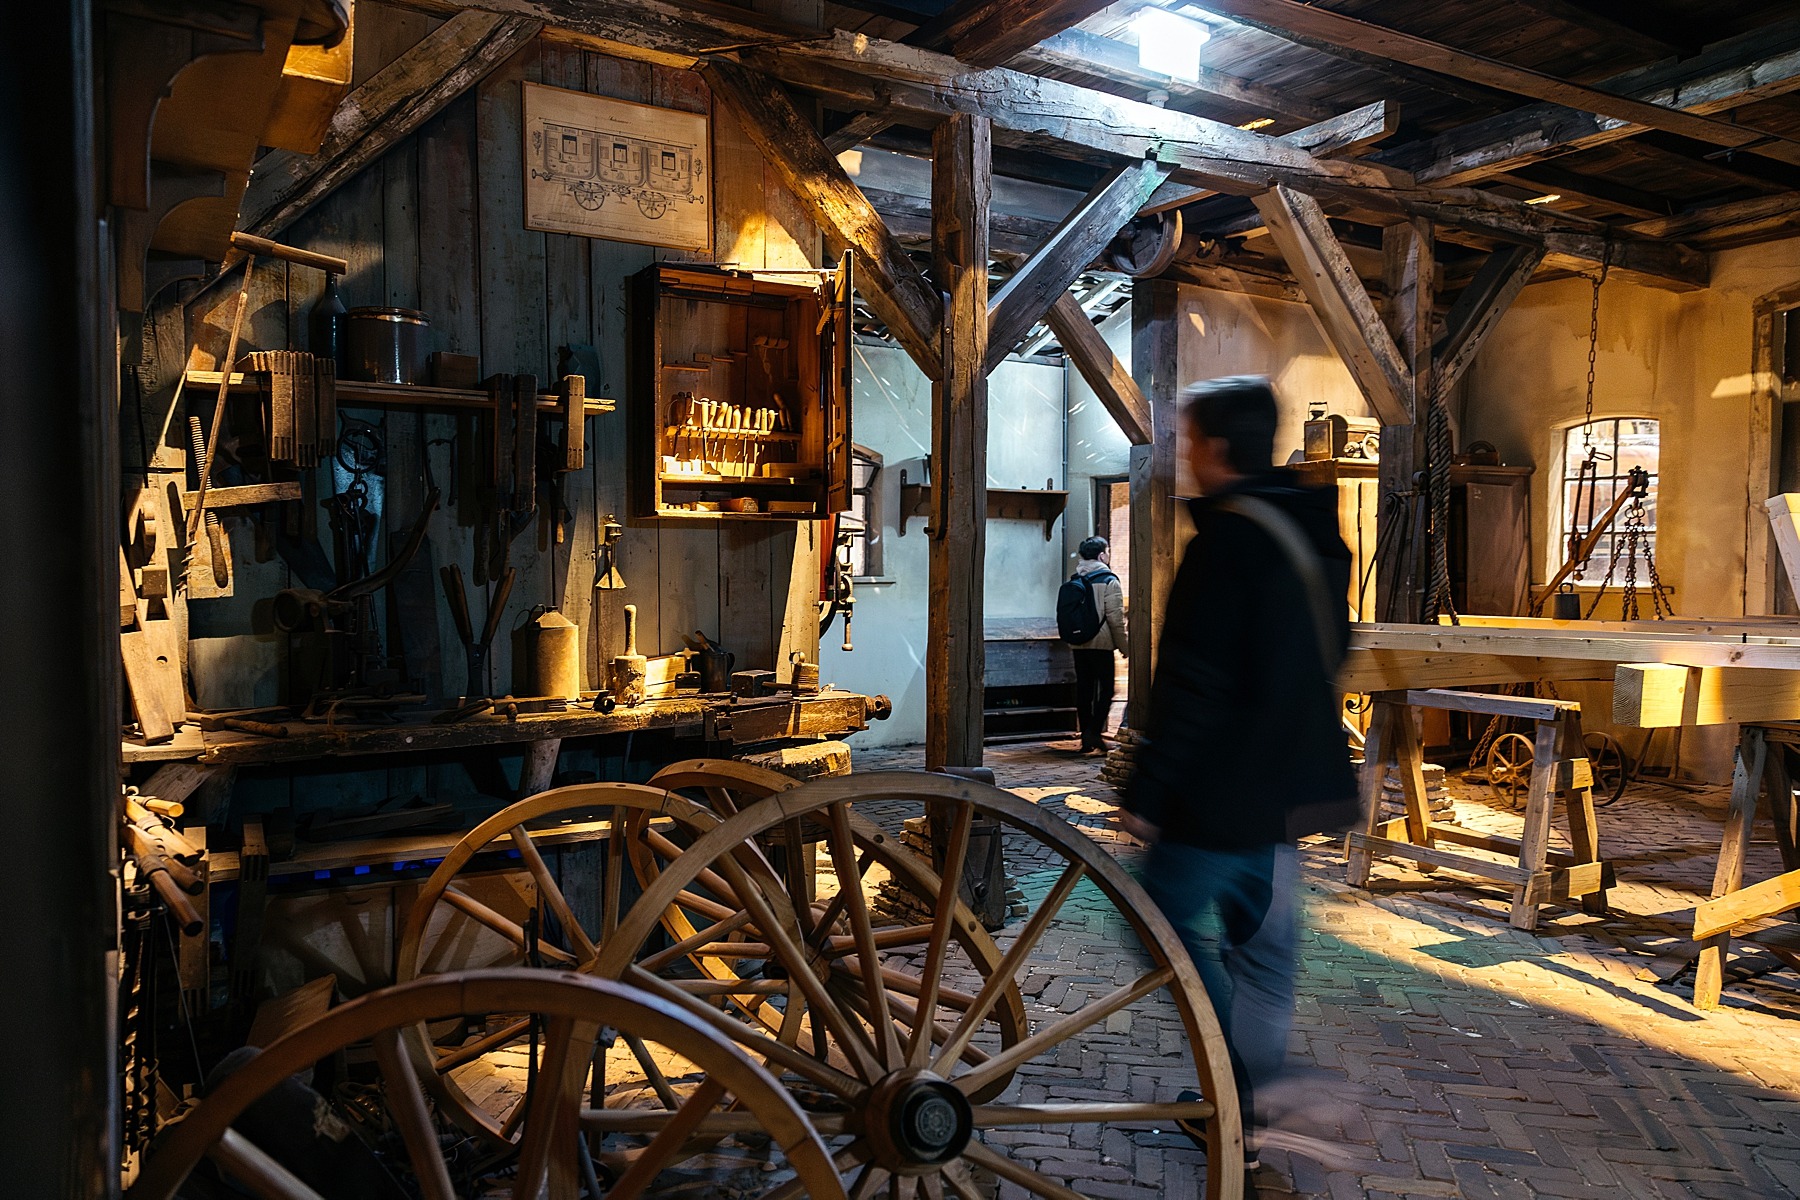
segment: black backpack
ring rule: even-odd
[[[1097,635],[1103,623],[1094,595],[1093,584],[1104,581],[1117,582],[1117,576],[1108,569],[1086,573],[1077,573],[1060,586],[1057,603],[1057,620],[1060,637],[1068,644],[1078,646],[1091,642]]]

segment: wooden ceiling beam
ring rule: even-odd
[[[1701,246],[1713,247],[1800,228],[1800,192],[1787,192],[1701,208],[1670,216],[1640,221],[1626,227],[1645,236],[1690,240]]]
[[[988,308],[987,370],[991,372],[1043,317],[1049,306],[1075,282],[1168,174],[1169,167],[1150,159],[1124,166],[1093,189],[1057,226],[1045,241],[992,298]]]
[[[1490,182],[1503,183],[1548,195],[1555,194],[1560,199],[1546,203],[1577,203],[1637,218],[1649,218],[1667,215],[1675,206],[1674,202],[1610,180],[1582,174],[1547,164],[1534,165],[1491,177]]]
[[[1288,89],[1275,88],[1203,67],[1198,80],[1190,82],[1147,70],[1139,65],[1137,47],[1118,40],[1071,28],[1037,44],[1015,58],[1016,66],[1068,70],[1141,89],[1164,91],[1173,102],[1196,102],[1251,110],[1260,115],[1280,116],[1311,123],[1329,118],[1330,110],[1305,100]]]
[[[1748,128],[1678,108],[1672,108],[1561,79],[1532,69],[1498,60],[1293,0],[1207,0],[1208,10],[1227,16],[1253,18],[1263,27],[1289,31],[1483,85],[1575,109],[1664,130],[1701,141],[1791,163],[1800,163],[1800,143],[1773,133]]]
[[[1458,297],[1446,320],[1447,332],[1434,348],[1434,385],[1440,395],[1447,395],[1467,370],[1487,338],[1544,258],[1542,247],[1515,245],[1495,249]]]
[[[703,63],[697,68],[716,99],[732,111],[753,143],[825,234],[835,254],[850,246],[857,252],[859,287],[873,312],[931,380],[943,372],[939,344],[944,309],[937,290],[914,265],[881,218],[820,137],[775,82],[729,61],[721,59]]]
[[[1276,244],[1307,297],[1314,315],[1384,426],[1411,425],[1414,415],[1408,402],[1413,381],[1393,337],[1329,225],[1325,214],[1314,198],[1279,185],[1254,200]]]
[[[1049,308],[1046,319],[1068,359],[1086,381],[1132,445],[1149,445],[1152,441],[1150,405],[1131,374],[1118,359],[1075,297],[1064,290]]]
[[[1579,3],[1574,0],[1511,0],[1514,4],[1591,33],[1619,48],[1628,50],[1650,59],[1689,55],[1699,48],[1690,33],[1673,29],[1655,19],[1655,14],[1643,3],[1632,3],[1626,13],[1624,5]],[[1612,12],[1598,11],[1611,8]]]
[[[1069,29],[1107,6],[1113,0],[953,0],[941,15],[919,27],[906,39],[908,43],[945,51],[970,66],[983,67],[997,66],[1046,39]]]
[[[1373,157],[1413,174],[1418,181],[1449,186],[1470,183],[1543,158],[1635,136],[1647,127],[1625,119],[1576,110],[1557,103],[1540,103],[1463,125],[1436,136],[1387,149]],[[1788,21],[1713,45],[1696,57],[1673,63],[1660,63],[1604,79],[1595,87],[1646,103],[1699,115],[1715,114],[1800,89],[1800,21]]]
[[[339,104],[324,142],[313,156],[273,149],[258,160],[239,207],[238,228],[260,237],[275,238],[290,224],[391,149],[532,40],[542,27],[540,21],[470,10],[454,16],[361,85]]]

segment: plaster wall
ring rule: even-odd
[[[821,678],[852,691],[888,694],[895,707],[890,718],[855,736],[852,744],[863,747],[915,744],[924,741],[926,710],[925,660],[928,594],[928,541],[923,517],[899,524],[902,470],[910,483],[921,479],[931,447],[931,386],[903,351],[888,346],[855,346],[853,437],[857,443],[883,455],[883,469],[878,479],[882,558],[881,577],[857,584],[853,652],[843,652],[841,625],[828,630],[821,643]],[[989,486],[1006,488],[1064,488],[1064,369],[1036,363],[1007,361],[989,379]],[[1040,522],[993,519],[987,525],[985,608],[991,618],[1053,618],[1056,591],[1064,575],[1060,554],[1065,520],[1053,526],[1049,541]]]
[[[1077,370],[1068,369],[1068,489],[1070,493],[1064,524],[1062,551],[1063,577],[1074,571],[1079,543],[1097,528],[1094,480],[1101,477],[1120,477],[1128,474],[1130,443]],[[1130,306],[1127,302],[1099,327],[1104,339],[1126,369],[1131,368],[1131,329]],[[1114,541],[1118,541],[1123,531],[1114,530]]]

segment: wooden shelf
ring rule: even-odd
[[[391,384],[340,379],[335,382],[339,406],[475,409],[493,412],[493,400],[485,390],[449,388],[424,385]],[[185,375],[186,384],[196,388],[217,390],[221,372],[190,370]],[[233,393],[255,393],[261,389],[253,375],[235,371],[231,376],[230,389]],[[610,413],[616,410],[616,401],[607,398],[587,397],[584,410],[590,415]],[[558,394],[539,392],[538,411],[555,415],[562,411],[563,403]]]
[[[816,486],[819,481],[815,479],[793,477],[708,475],[663,474],[658,477],[665,486],[693,486],[698,487],[721,486],[777,486],[781,487]]]
[[[989,488],[987,492],[988,518],[1043,521],[1045,541],[1052,540],[1054,526],[1065,510],[1069,494],[1066,490],[1004,489]],[[914,516],[930,518],[932,484],[907,482],[904,469],[901,475],[901,498],[900,517],[897,533],[905,537],[907,520]]]
[[[669,425],[664,428],[665,437],[707,440],[749,440],[761,442],[797,443],[802,439],[795,433],[776,431],[761,433],[747,430],[715,429],[707,430],[691,426]]]

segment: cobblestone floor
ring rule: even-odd
[[[1384,866],[1371,893],[1347,888],[1340,845],[1322,840],[1303,847],[1306,901],[1299,1010],[1290,1053],[1318,1070],[1361,1110],[1343,1137],[1356,1165],[1332,1171],[1297,1155],[1268,1151],[1252,1182],[1261,1197],[1469,1197],[1796,1197],[1800,1188],[1800,979],[1753,947],[1728,970],[1724,1008],[1707,1015],[1693,1010],[1681,917],[1710,883],[1722,815],[1688,792],[1645,784],[1601,812],[1602,847],[1622,876],[1612,904],[1625,915],[1603,921],[1554,907],[1532,934],[1509,928],[1496,895]],[[1181,1136],[1146,1128],[1060,1135],[1021,1131],[1010,1151],[1095,1197],[1197,1196],[1202,1158]],[[1110,1098],[1159,1085],[1156,1064],[1180,1026],[1153,1018],[1116,1026],[1021,1072],[1015,1095],[1073,1097],[1098,1087]],[[1000,783],[1078,825],[1128,863],[1138,852],[1107,829],[1112,791],[1098,780],[1098,762],[1029,747],[991,749],[988,759]],[[1059,923],[1060,944],[1035,958],[1027,989],[1034,1013],[1077,1006],[1113,984],[1118,925],[1097,915],[1085,925]],[[1459,822],[1487,831],[1517,834],[1520,818],[1451,773]],[[1029,901],[1042,894],[1057,870],[1009,836],[1009,863]],[[865,750],[856,753],[857,771],[921,765],[917,751]],[[1779,870],[1771,832],[1758,824],[1747,879]],[[873,806],[869,814],[895,830],[910,810]]]

